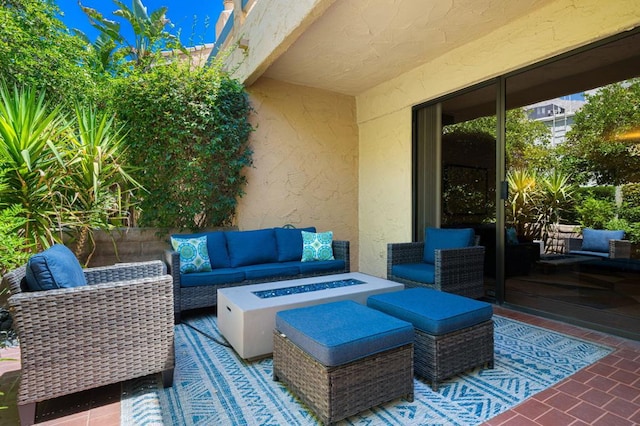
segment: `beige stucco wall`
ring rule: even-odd
[[[355,116],[355,98],[315,89],[287,84],[263,78],[248,88],[253,109],[252,120],[256,129],[250,138],[250,145],[253,150],[253,167],[247,170],[248,184],[238,206],[237,226],[243,230],[292,224],[297,227],[314,226],[320,231],[334,231],[334,239],[351,240],[351,254],[352,270],[358,270],[358,133]]]
[[[483,37],[357,96],[357,117],[360,135],[359,148],[359,191],[360,271],[379,276],[386,275],[386,246],[388,242],[410,241],[412,197],[411,176],[411,107],[437,97],[539,61],[555,55],[640,25],[640,2],[633,0],[603,2],[599,0],[561,0],[552,3]]]

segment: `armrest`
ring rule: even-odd
[[[462,248],[437,250],[435,252],[435,287],[443,291],[459,294],[469,297],[476,298],[482,296],[484,292],[483,288],[484,278],[484,255],[485,249],[482,245]]]
[[[89,285],[109,282],[124,281],[147,277],[156,277],[166,274],[166,267],[164,263],[158,259],[154,261],[123,263],[101,267],[85,268],[83,271]]]
[[[609,240],[609,257],[613,259],[616,258],[625,259],[629,259],[631,256],[631,242],[628,240]]]
[[[564,253],[566,254],[574,250],[580,250],[582,246],[582,239],[580,238],[575,238],[571,237],[569,238],[565,238],[564,249]]]
[[[179,314],[181,310],[181,290],[180,292],[181,285],[180,260],[179,253],[172,249],[167,249],[169,250],[165,250],[165,261],[167,266],[168,272],[173,278],[174,307],[174,310],[177,316],[176,318],[176,322],[179,322]]]
[[[332,243],[332,247],[335,260],[345,260],[345,272],[350,272],[350,246],[349,241],[339,240],[334,240]]]
[[[387,244],[387,277],[392,275],[391,270],[394,265],[412,263],[418,263],[423,262],[424,254],[424,242],[410,242],[406,243],[391,243]]]

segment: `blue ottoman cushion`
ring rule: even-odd
[[[440,291],[422,288],[412,288],[406,290],[370,296],[367,301],[368,306],[409,322],[419,329],[430,335],[441,335],[472,326],[491,319],[493,314],[493,307],[488,303]]]
[[[415,340],[413,326],[409,323],[359,304],[353,301],[347,300],[282,311],[276,314],[276,329],[291,341],[325,366],[338,366],[367,356],[411,343]]]

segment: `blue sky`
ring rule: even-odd
[[[183,44],[189,46],[205,43],[211,43],[215,41],[215,24],[223,8],[223,0],[143,0],[143,4],[147,7],[148,14],[163,6],[168,7],[167,16],[174,25],[170,32],[176,35],[180,29],[180,37]],[[64,15],[60,18],[70,29],[76,28],[88,35],[91,40],[95,40],[98,32],[89,24],[89,20],[79,7],[77,0],[56,0],[57,5]],[[119,20],[111,13],[119,8],[111,0],[82,0],[83,5],[97,10],[108,19]],[[128,24],[122,22],[121,27],[127,39],[131,38],[132,33]],[[121,0],[125,4],[131,8],[131,0]],[[205,26],[205,20],[208,15],[209,23]]]

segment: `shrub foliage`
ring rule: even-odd
[[[201,228],[230,225],[233,220],[238,197],[242,195],[246,179],[241,170],[251,164],[251,151],[246,144],[252,129],[248,119],[251,108],[243,86],[221,70],[219,65],[193,69],[185,63],[173,63],[155,67],[148,71],[138,72],[116,80],[111,102],[118,116],[129,130],[129,161],[138,170],[134,177],[149,191],[141,195],[139,225],[156,227]]]

